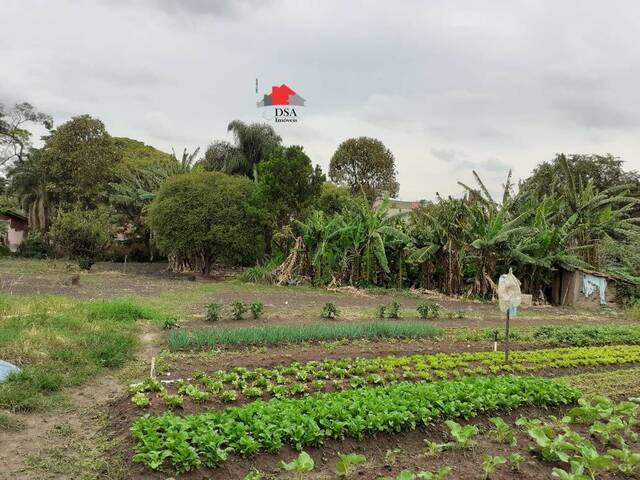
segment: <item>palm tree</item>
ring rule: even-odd
[[[228,157],[224,170],[230,174],[238,174],[247,176],[257,181],[257,167],[259,163],[267,159],[270,153],[273,149],[281,144],[282,139],[270,125],[257,123],[251,124],[247,124],[239,120],[235,120],[230,122],[227,128],[228,132],[232,132],[234,136],[236,150],[242,155],[235,154]]]
[[[9,170],[8,175],[11,183],[10,190],[15,194],[19,201],[22,209],[27,213],[28,221],[31,228],[47,231],[49,227],[51,218],[53,214],[50,195],[47,189],[47,179],[42,167],[42,157],[45,153],[41,150],[32,149],[26,159],[17,163]]]

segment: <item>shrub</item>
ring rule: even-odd
[[[263,303],[259,302],[253,302],[249,305],[249,309],[251,312],[252,316],[254,319],[258,319],[262,314],[264,309],[264,307]]]
[[[330,319],[334,319],[338,316],[339,312],[336,305],[332,302],[327,302],[322,308],[321,313],[321,317],[324,318]]]
[[[177,319],[173,317],[166,317],[163,322],[163,329],[168,330],[175,329],[178,325]]]
[[[262,251],[262,221],[258,210],[251,203],[255,184],[245,177],[232,176],[217,172],[194,171],[190,173],[171,177],[165,181],[149,208],[148,218],[156,244],[163,252],[186,262],[194,268],[198,268],[207,276],[214,260],[236,265],[245,265],[253,263]]]
[[[401,306],[399,303],[394,301],[386,308],[386,312],[387,318],[392,319],[400,319],[401,317]]]
[[[231,304],[232,314],[232,318],[235,320],[241,320],[243,317],[244,313],[246,313],[247,309],[247,304],[240,300],[234,300]]]
[[[221,304],[217,303],[210,303],[207,307],[206,320],[209,321],[215,321],[219,320],[221,311]]]
[[[376,317],[380,319],[382,319],[386,318],[386,306],[383,304],[379,304],[376,310]]]
[[[70,259],[78,261],[80,268],[87,270],[102,256],[112,243],[112,234],[110,216],[106,209],[84,210],[76,209],[61,213],[54,221],[50,234],[54,247]]]
[[[23,242],[19,245],[17,254],[18,253],[21,257],[42,259],[47,257],[51,252],[51,248],[48,242],[46,235],[40,231],[35,229],[27,231],[27,235]]]
[[[438,318],[440,310],[440,307],[437,303],[429,302],[426,303],[422,303],[418,305],[417,310],[421,318],[425,319],[430,318]]]

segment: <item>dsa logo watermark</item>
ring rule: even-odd
[[[297,123],[300,117],[300,107],[304,107],[306,100],[285,84],[278,86],[272,86],[271,93],[263,95],[263,99],[257,102],[257,108],[264,108],[263,117],[268,119],[273,120],[277,123]]]

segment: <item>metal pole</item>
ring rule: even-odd
[[[510,311],[511,310],[507,309],[506,316],[506,327],[505,348],[505,363],[508,363],[509,359],[509,337],[510,315]]]

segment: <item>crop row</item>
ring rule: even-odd
[[[299,450],[305,445],[321,445],[325,439],[351,437],[358,438],[378,432],[397,432],[431,422],[437,418],[468,418],[486,412],[528,405],[544,406],[571,403],[579,397],[578,391],[560,383],[534,377],[499,376],[468,378],[430,383],[417,383],[403,382],[391,385],[312,395],[301,399],[279,399],[268,401],[256,401],[240,407],[232,407],[189,416],[177,416],[172,413],[166,413],[160,416],[144,416],[137,419],[131,428],[136,441],[134,461],[142,463],[154,470],[162,468],[167,463],[178,472],[187,472],[202,465],[213,467],[225,461],[230,453],[249,456],[261,451],[277,452],[287,444]]]
[[[181,407],[185,396],[199,403],[217,399],[224,402],[234,402],[243,396],[245,400],[261,398],[285,398],[323,392],[396,383],[402,381],[429,381],[466,376],[491,375],[510,373],[530,373],[548,369],[640,363],[640,346],[613,346],[604,347],[560,348],[512,352],[510,364],[505,363],[502,352],[479,352],[362,358],[347,358],[295,363],[285,366],[251,369],[239,367],[227,371],[221,370],[209,373],[194,372],[192,379],[184,379],[167,386],[151,380],[130,386],[133,402],[140,407],[149,406],[149,400],[145,392],[158,392],[161,399],[169,408]],[[177,394],[168,394],[169,389]]]
[[[607,345],[614,344],[640,344],[640,326],[634,325],[612,325],[590,326],[544,326],[537,328],[534,334],[534,338],[559,345],[582,346]]]
[[[441,334],[442,330],[431,325],[419,322],[406,322],[377,321],[357,323],[294,325],[278,325],[259,327],[225,328],[213,328],[188,331],[180,330],[171,332],[168,341],[170,351],[202,349],[230,346],[263,345],[270,345],[286,343],[297,343],[307,341],[326,341],[342,339],[373,338],[386,338],[390,337],[409,338],[433,337]]]

